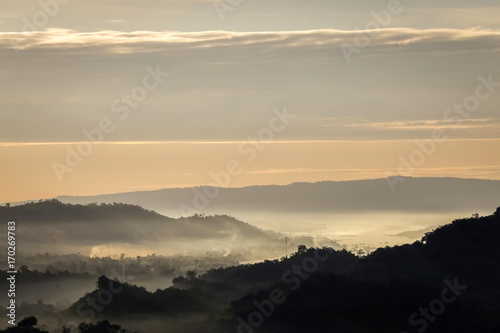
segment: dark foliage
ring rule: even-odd
[[[127,333],[126,329],[122,329],[120,325],[115,325],[106,320],[94,324],[90,323],[91,324],[81,323],[78,327],[78,329],[80,333]]]
[[[190,333],[194,330],[209,333],[235,332],[244,333],[278,333],[329,332],[352,333],[373,332],[482,333],[500,333],[500,266],[497,261],[500,256],[500,208],[491,216],[457,220],[430,233],[414,244],[382,248],[366,256],[358,256],[346,251],[336,251],[329,248],[311,249],[301,246],[298,252],[287,258],[259,263],[211,270],[200,275],[193,271],[172,280],[175,286],[154,292],[149,292],[143,288],[118,282],[102,276],[98,279],[95,291],[84,296],[67,311],[68,315],[74,314],[77,307],[89,298],[96,298],[111,285],[120,292],[114,294],[112,301],[97,314],[102,319],[124,318],[133,319],[162,318],[178,320],[179,326],[175,333]],[[120,327],[105,321],[97,324],[82,324],[82,332],[124,332]],[[12,328],[36,333],[33,322],[27,321],[28,328]],[[97,330],[99,325],[109,330]],[[26,332],[10,330],[5,332]]]
[[[38,325],[38,321],[36,317],[31,316],[25,318],[18,322],[17,326],[15,327],[10,327],[4,330],[0,330],[0,333],[48,333],[47,331],[39,330],[41,329],[34,327]]]

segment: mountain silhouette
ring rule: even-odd
[[[61,196],[56,199],[71,204],[109,203],[118,202],[136,205],[173,217],[188,216],[198,213],[221,213],[238,216],[240,212],[245,212],[310,213],[332,213],[378,211],[402,211],[431,213],[436,212],[446,212],[471,214],[477,212],[486,214],[500,203],[500,181],[490,180],[450,178],[413,178],[407,177],[393,186],[394,192],[386,179],[343,181],[328,181],[313,183],[296,183],[280,186],[276,185],[254,186],[238,188],[219,188],[209,187],[179,188],[90,196]],[[205,195],[216,192],[216,196]]]

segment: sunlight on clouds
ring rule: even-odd
[[[9,48],[13,40],[22,49],[38,48],[63,49],[95,46],[100,47],[109,52],[115,52],[118,45],[124,48],[135,46],[128,50],[132,53],[152,52],[163,45],[183,46],[197,48],[260,44],[266,43],[268,47],[293,47],[337,45],[341,42],[351,42],[355,36],[364,31],[347,31],[327,29],[304,31],[235,32],[223,31],[183,32],[167,32],[145,31],[126,32],[114,31],[81,32],[65,29],[50,29],[43,31],[13,33],[15,32],[0,33],[0,43]],[[385,46],[450,42],[466,42],[476,39],[481,39],[484,47],[496,49],[500,48],[497,44],[500,39],[500,32],[483,29],[437,29],[419,30],[407,28],[372,29],[368,32],[374,45]]]
[[[361,123],[356,123],[342,124],[339,126],[383,129],[413,130],[453,129],[475,129],[479,130],[484,129],[500,129],[500,121],[496,119],[463,119],[459,124],[457,121],[437,120],[404,121],[383,122]]]

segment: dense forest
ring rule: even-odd
[[[289,257],[252,264],[213,269],[202,274],[192,271],[173,279],[173,286],[150,293],[144,288],[103,276],[97,278],[95,290],[87,294],[61,313],[59,319],[60,326],[52,332],[126,332],[172,332],[208,332],[212,333],[235,332],[351,332],[500,332],[500,287],[498,259],[500,255],[500,207],[493,215],[457,220],[430,233],[415,243],[401,246],[381,248],[368,255],[355,255],[347,251],[328,248],[308,248],[301,246]],[[36,318],[27,318],[15,327],[2,332],[41,332],[36,326]]]

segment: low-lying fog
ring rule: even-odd
[[[294,237],[302,236],[316,238],[329,238],[349,250],[355,250],[362,249],[369,252],[381,247],[399,245],[413,242],[422,238],[426,233],[438,227],[449,223],[456,219],[469,217],[476,213],[483,215],[490,215],[490,210],[484,209],[484,211],[465,211],[457,213],[438,212],[434,213],[428,213],[401,211],[385,211],[341,213],[290,213],[284,212],[280,213],[255,211],[240,211],[228,210],[223,213],[233,216],[254,226],[267,230],[271,230]],[[164,211],[160,213],[169,215],[170,211]],[[215,213],[208,210],[207,214]]]

